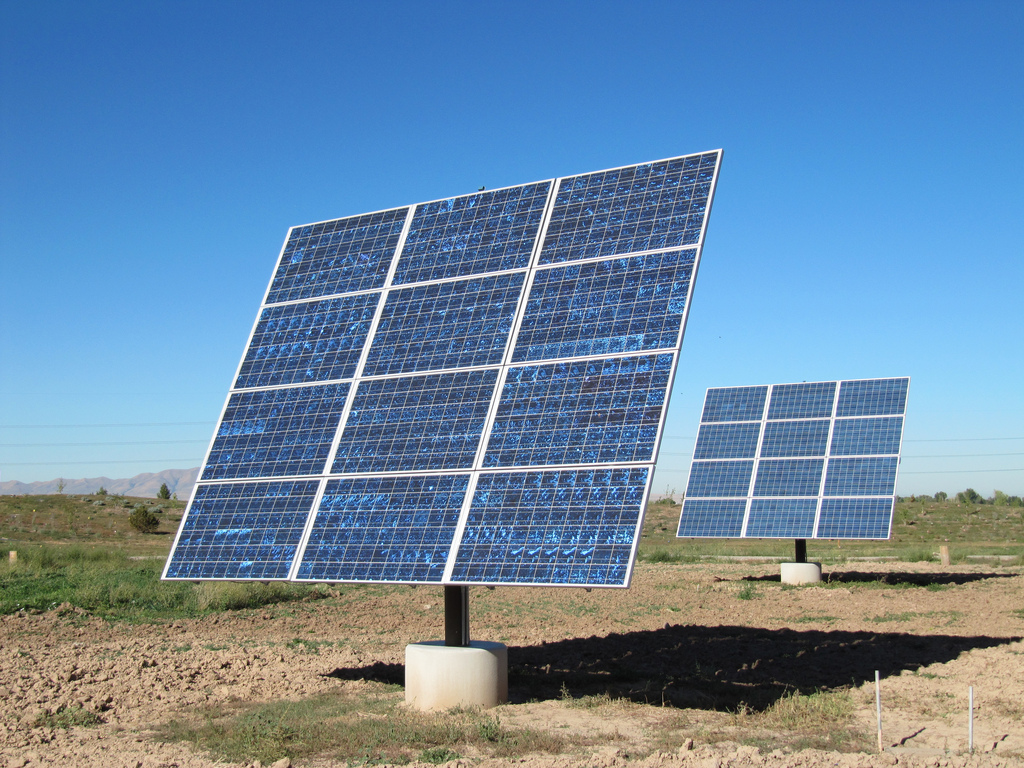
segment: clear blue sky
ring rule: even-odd
[[[683,489],[704,391],[711,386],[908,375],[912,377],[899,492],[1024,490],[1024,4],[1018,2],[363,2],[60,2],[0,3],[0,276],[0,469],[3,481],[130,475],[200,463],[288,226],[476,191],[718,148],[725,154],[654,490]]]

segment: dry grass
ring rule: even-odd
[[[375,684],[358,693],[340,691],[298,701],[278,701],[252,706],[236,703],[234,710],[219,707],[190,718],[171,721],[158,729],[158,737],[170,741],[189,741],[220,759],[235,762],[259,760],[267,764],[287,756],[292,759],[320,756],[357,764],[387,763],[400,764],[416,759],[434,764],[465,756],[513,757],[533,753],[560,753],[573,750],[583,742],[564,735],[529,729],[505,727],[498,717],[477,711],[457,709],[441,713],[422,713],[404,707],[400,687]]]

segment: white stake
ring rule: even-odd
[[[973,753],[974,732],[973,723],[973,707],[974,697],[973,686],[969,686],[969,711],[968,734],[968,744],[969,752]]]
[[[882,729],[881,711],[880,690],[880,684],[879,671],[875,670],[875,675],[876,701],[876,710],[877,728],[878,748],[880,753],[883,752]]]

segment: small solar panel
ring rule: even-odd
[[[817,382],[753,387],[710,388],[707,392],[678,530],[679,537],[826,538],[885,539],[890,535],[909,378]]]
[[[721,159],[715,151],[445,199],[292,228],[288,234],[164,572],[164,578],[468,584],[519,584],[623,587],[629,582]],[[874,483],[872,467],[851,465],[841,479],[845,483]],[[730,450],[752,456],[751,432],[740,429]],[[851,431],[843,444],[855,448],[872,433]]]

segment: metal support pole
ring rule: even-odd
[[[470,645],[469,632],[469,595],[467,586],[444,586],[445,606],[445,646],[466,647]]]
[[[968,734],[968,749],[970,753],[973,753],[974,745],[974,719],[973,715],[974,709],[974,695],[973,686],[969,686],[969,711]]]
[[[807,556],[806,539],[795,539],[795,562],[800,563],[807,563]]]
[[[876,669],[875,674],[876,712],[878,748],[880,753],[883,752],[882,722],[881,715],[880,682],[879,671]]]

